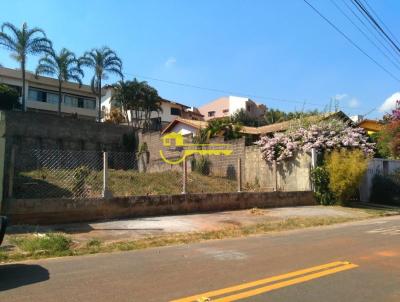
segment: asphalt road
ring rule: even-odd
[[[211,301],[305,301],[309,302],[350,301],[358,302],[375,301],[400,301],[400,216],[395,216],[346,224],[229,240],[223,240],[183,246],[169,247],[139,251],[53,259],[0,265],[0,301],[14,302],[37,301],[43,302],[54,301],[105,301],[109,302],[120,301],[196,301],[198,297],[211,298]]]

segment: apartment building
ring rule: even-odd
[[[258,104],[248,98],[243,97],[231,96],[224,96],[204,105],[199,108],[200,113],[203,115],[205,120],[208,120],[216,118],[228,117],[232,115],[241,110],[246,111],[250,117],[257,118],[261,117],[265,114],[266,106],[262,104]]]
[[[58,80],[52,78],[40,76],[36,78],[34,73],[26,72],[26,87],[25,91],[26,99],[26,111],[33,111],[52,114],[57,114],[59,98],[58,93]],[[86,85],[79,86],[79,84],[70,82],[63,83],[63,91],[61,108],[61,112],[63,116],[72,115],[79,117],[77,118],[95,120],[97,115],[97,106],[96,97],[92,92],[90,86]],[[0,67],[0,83],[5,84],[16,89],[21,95],[22,87],[22,72],[18,69],[12,69]]]

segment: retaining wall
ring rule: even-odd
[[[251,192],[229,193],[165,195],[157,195],[125,197],[106,199],[99,198],[91,199],[11,199],[6,202],[4,212],[10,219],[11,224],[48,224],[82,222],[109,219],[168,215],[246,209],[256,207],[260,208],[313,205],[316,203],[312,192],[303,192]]]

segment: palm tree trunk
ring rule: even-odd
[[[22,99],[22,111],[26,111],[26,97],[25,93],[26,85],[25,77],[26,79],[25,68],[25,60],[24,57],[21,61],[22,80],[22,91],[21,95]]]
[[[61,116],[61,112],[62,96],[62,82],[63,81],[59,80],[59,85],[58,90],[59,94],[58,107],[58,115]]]
[[[98,88],[97,86],[98,90],[98,116],[97,118],[98,122],[101,122],[101,77],[99,77],[98,80]]]

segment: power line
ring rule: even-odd
[[[311,103],[304,100],[303,101],[297,100],[292,100],[281,98],[265,96],[258,95],[241,92],[208,87],[200,86],[188,83],[179,82],[168,80],[157,78],[136,74],[125,72],[122,73],[125,75],[136,77],[160,82],[173,85],[202,90],[226,94],[253,98],[256,99],[261,99],[274,101],[301,104],[304,108],[305,104],[315,106],[321,107],[325,108],[328,105],[319,103]],[[356,110],[356,108],[341,106],[341,108],[351,110]]]
[[[384,22],[380,19],[378,15],[370,5],[369,5],[367,0],[364,0],[364,2],[368,8],[369,8],[372,13],[378,20],[389,33],[396,42],[400,44],[400,43],[396,37]]]
[[[399,70],[400,70],[400,66],[389,57],[373,40],[356,24],[341,7],[337,4],[335,0],[330,0],[334,5],[350,22],[362,33],[364,37],[374,45],[382,55],[383,55]]]
[[[353,4],[357,6],[360,10],[361,8],[361,12],[370,19],[375,27],[376,28],[381,32],[394,48],[400,53],[400,49],[396,43],[394,42],[375,19],[369,12],[362,3],[361,4],[359,0],[352,0]]]
[[[360,47],[354,42],[342,31],[328,19],[306,0],[302,0],[313,10],[332,27],[339,33],[350,43],[356,48],[373,62],[390,76],[397,81],[400,82],[400,79],[398,78],[373,58]]]
[[[352,0],[350,1],[359,13],[369,24],[374,31],[378,34],[381,39],[377,38],[381,43],[382,45],[382,41],[389,46],[390,52],[392,55],[393,56],[398,56],[399,54],[397,49],[390,43],[388,43],[387,39],[383,33],[383,32],[378,29],[377,27],[364,11]],[[370,28],[368,26],[364,24],[368,29]]]
[[[378,41],[380,45],[385,48],[394,60],[396,60],[396,62],[400,64],[399,57],[397,56],[397,52],[392,52],[395,51],[391,46],[390,48],[386,45],[382,41],[370,27],[362,20],[358,14],[354,12],[354,11],[351,7],[347,2],[346,0],[342,0],[342,1],[348,9],[358,20],[373,37]],[[378,34],[382,37],[384,36],[379,32]],[[372,25],[369,19],[366,20]],[[362,14],[365,19],[366,17]]]

